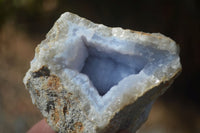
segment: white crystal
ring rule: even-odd
[[[157,33],[152,34],[127,30],[120,28],[110,28],[100,24],[95,24],[74,14],[67,12],[62,15],[57,21],[46,37],[36,49],[35,56],[31,63],[31,67],[24,78],[24,82],[31,95],[32,99],[40,110],[51,126],[56,130],[60,132],[67,132],[72,129],[66,127],[71,118],[74,122],[81,122],[84,128],[81,132],[115,132],[120,129],[127,128],[131,131],[135,131],[146,119],[152,103],[156,98],[162,94],[180,71],[181,67],[177,45],[173,40],[161,34]],[[82,115],[85,118],[73,117],[73,111],[71,110],[68,115],[58,111],[59,117],[58,121],[52,120],[52,113],[56,118],[55,109],[62,110],[65,103],[64,97],[68,98],[67,93],[71,92],[80,103],[76,103],[76,101],[70,101],[79,108],[78,116]],[[53,93],[59,96],[54,99],[48,95],[51,91],[46,87],[47,81],[52,74],[60,80],[60,86]],[[49,101],[53,101],[55,107],[48,112],[45,109]],[[50,75],[46,75],[46,68],[43,71],[44,66],[50,71]],[[39,90],[39,95],[37,95],[35,90]],[[121,116],[125,111],[127,115]],[[60,106],[57,101],[62,101]],[[116,128],[111,130],[112,125]],[[116,124],[111,123],[112,119]],[[123,122],[129,123],[124,125]],[[118,113],[121,117],[118,118]],[[75,131],[75,126],[72,126]],[[39,76],[36,75],[40,72]],[[41,99],[43,102],[41,105]]]

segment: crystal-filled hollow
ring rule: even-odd
[[[83,73],[87,75],[93,84],[94,86],[98,91],[101,96],[105,94],[113,86],[118,84],[119,81],[128,76],[134,74],[138,74],[144,67],[148,60],[147,59],[140,56],[135,55],[131,56],[129,55],[125,55],[115,52],[108,54],[110,53],[99,52],[94,48],[88,48],[88,56],[84,63],[84,65],[81,71],[81,73]]]

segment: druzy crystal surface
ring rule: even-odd
[[[29,91],[33,102],[38,108],[46,119],[49,125],[56,131],[62,133],[74,132],[91,133],[116,132],[122,129],[126,129],[131,132],[135,132],[147,118],[152,104],[158,96],[164,93],[166,89],[170,86],[176,76],[181,70],[181,66],[179,56],[179,49],[175,42],[169,38],[159,33],[146,33],[129,30],[125,30],[121,28],[113,28],[107,27],[101,24],[96,24],[88,20],[68,12],[61,15],[47,35],[45,40],[38,45],[35,51],[35,57],[31,62],[31,66],[24,79],[24,84]]]

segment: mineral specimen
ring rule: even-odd
[[[181,70],[181,66],[179,56],[179,50],[175,42],[169,38],[159,33],[146,33],[129,30],[125,30],[121,28],[110,28],[100,24],[95,24],[88,20],[68,12],[62,15],[57,21],[47,35],[45,40],[38,45],[35,51],[35,57],[31,62],[31,66],[24,79],[24,84],[29,91],[33,102],[39,109],[51,127],[56,131],[60,133],[69,133],[73,132],[88,133],[113,133],[123,129],[129,130],[131,132],[135,132],[147,118],[152,104],[158,96],[164,93],[173,81],[176,76]]]

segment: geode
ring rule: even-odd
[[[41,112],[46,119],[49,125],[56,131],[60,133],[106,133],[104,132],[113,133],[125,129],[131,132],[135,132],[147,118],[152,104],[158,96],[164,93],[181,70],[179,54],[179,49],[175,42],[169,38],[159,33],[146,33],[129,30],[125,30],[121,28],[113,28],[107,27],[101,24],[96,24],[88,20],[68,12],[61,15],[47,35],[45,40],[38,45],[35,51],[35,57],[31,62],[31,66],[24,79],[24,83],[30,94],[33,102]]]

